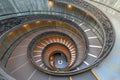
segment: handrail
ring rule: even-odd
[[[101,2],[93,0],[88,0],[93,2],[94,2],[98,4],[102,5],[114,10],[115,11],[119,13],[120,13],[120,10],[117,9],[112,7],[113,6],[110,6]],[[86,0],[86,1],[87,1],[87,0]]]
[[[100,36],[102,39],[102,35],[99,33],[100,32],[93,27],[95,26],[93,26],[85,20],[81,18],[79,18],[75,15],[63,12],[52,11],[48,11],[44,10],[45,11],[41,10],[43,11],[33,11],[31,12],[27,11],[18,13],[20,12],[16,13],[14,13],[8,14],[0,15],[0,17],[7,16],[13,15],[18,16],[23,16],[18,14],[24,14],[25,16],[25,13],[26,15],[30,14],[38,14],[36,13],[41,14],[39,13],[43,14],[41,13],[45,14],[44,13],[50,14],[48,13],[56,15],[56,13],[60,15],[70,16],[66,18],[74,19],[73,18],[81,22],[85,22],[86,24],[87,25],[88,25],[95,29],[96,32],[97,30],[97,32]],[[29,14],[27,14],[26,13],[27,13]],[[14,16],[12,16],[12,17],[13,17]],[[101,32],[102,34],[102,31]]]
[[[108,55],[114,44],[115,39],[114,34],[114,30],[112,26],[112,25],[107,17],[98,9],[93,6],[82,0],[62,0],[64,1],[60,0],[54,0],[57,2],[62,1],[60,2],[66,3],[70,3],[77,7],[81,9],[83,9],[83,12],[85,10],[87,12],[92,15],[92,16],[98,23],[102,29],[103,31],[104,29],[104,39],[105,37],[104,42],[104,46],[102,52],[101,50],[101,54],[104,53],[104,55],[98,57],[100,58],[94,63],[92,64],[94,65],[90,65],[90,66],[86,68],[81,70],[82,71],[78,71],[75,73],[78,73],[83,72],[92,68],[95,66]],[[4,16],[8,15],[7,13],[6,15],[2,15]],[[67,14],[66,12],[65,14]]]

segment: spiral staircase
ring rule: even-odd
[[[111,16],[113,15],[106,15],[102,9],[100,11],[98,4],[93,1],[73,0],[40,0],[32,1],[34,0],[26,1],[28,0],[23,1],[11,0],[0,1],[0,2],[10,6],[6,8],[8,12],[3,12],[0,16],[0,62],[0,80],[119,80],[120,78],[119,76],[120,74],[119,62],[114,62],[114,61],[119,60],[119,38],[118,33],[119,35],[119,30],[116,24],[115,20]],[[110,60],[116,64],[112,64],[109,60]],[[115,54],[112,53],[118,53],[116,58]],[[8,2],[10,3],[5,3]]]

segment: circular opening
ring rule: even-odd
[[[65,53],[57,53],[59,52],[55,53],[50,57],[50,62],[52,62],[55,67],[55,68],[60,69],[66,68],[66,67],[68,63],[65,55],[63,54]]]

